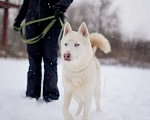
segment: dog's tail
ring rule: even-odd
[[[90,35],[90,39],[93,50],[94,54],[96,51],[97,47],[101,50],[106,54],[110,52],[111,52],[111,47],[109,41],[101,34],[97,33],[93,33],[91,34]]]

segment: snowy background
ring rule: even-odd
[[[72,26],[73,30],[77,30],[80,24],[84,21],[87,25],[90,33],[93,32],[97,32],[103,34],[110,42],[112,47],[112,51],[107,57],[99,52],[97,52],[97,57],[114,59],[120,63],[132,65],[135,64],[135,66],[146,67],[144,64],[150,63],[150,25],[149,27],[150,21],[150,15],[149,13],[150,9],[149,4],[150,6],[150,0],[74,0],[69,8],[66,13],[68,20]],[[27,58],[26,50],[26,46],[23,42],[19,32],[15,32],[13,29],[13,24],[16,17],[18,13],[18,9],[9,9],[9,20],[8,41],[7,50],[0,49],[0,57],[14,57],[16,58],[21,57]],[[10,0],[11,3],[15,3],[21,5],[23,0]],[[3,18],[3,9],[0,9],[0,17]],[[0,31],[2,30],[3,26],[1,18],[0,21]],[[2,32],[0,32],[0,40],[2,40]]]
[[[114,8],[118,8],[119,17],[121,21],[121,29],[123,30],[124,34],[129,36],[132,37],[136,36],[137,34],[142,35],[148,39],[150,42],[150,15],[149,13],[150,9],[149,4],[150,6],[150,0],[112,0],[113,2],[113,6]],[[10,24],[13,24],[14,20],[16,16],[16,15],[13,14],[17,12],[16,11],[15,9],[11,9],[11,11],[14,13],[9,15],[10,19],[13,19],[10,22]],[[18,4],[20,4],[22,0],[9,0],[12,2]],[[74,0],[72,4],[73,7],[76,4],[81,2],[81,0],[76,0]],[[98,0],[82,0],[83,1],[91,1],[95,2]],[[5,0],[1,0],[3,1]]]
[[[150,25],[149,27],[150,21],[150,15],[149,13],[150,9],[149,4],[150,6],[150,0],[115,0],[115,6],[118,6],[120,10],[119,15],[121,19],[122,23],[122,28],[125,32],[131,36],[135,36],[136,34],[140,34],[148,38],[150,38]]]
[[[130,35],[128,36],[133,37],[137,35],[138,34],[145,36],[147,38],[150,38],[150,15],[149,13],[150,9],[149,4],[150,6],[150,0],[112,0],[113,2],[113,8],[118,8],[119,16],[119,17],[121,20],[121,28],[123,31],[125,35]],[[81,2],[81,0],[74,0],[75,3]],[[87,0],[90,1],[98,1],[96,0]]]
[[[90,120],[150,120],[150,70],[148,69],[133,68],[118,66],[106,66],[102,65],[101,70],[102,90],[101,107],[103,112],[100,114],[96,114],[94,100],[92,106],[90,113]],[[59,82],[58,85],[60,92],[60,99],[51,103],[45,104],[47,103],[41,103],[37,102],[33,99],[28,99],[23,97],[25,93],[26,85],[26,74],[28,67],[28,61],[25,59],[12,59],[8,58],[8,59],[1,58],[0,61],[0,120],[63,120],[62,112],[63,94],[62,80],[61,69],[61,60],[59,60],[58,69]],[[70,108],[71,113],[75,113],[77,106],[76,101],[72,100]],[[74,116],[74,120],[81,120],[82,114],[79,116]]]

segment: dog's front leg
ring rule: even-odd
[[[83,115],[83,119],[81,120],[88,120],[90,110],[92,102],[92,94],[87,94],[89,95],[84,96],[84,106]]]
[[[64,120],[73,120],[73,118],[70,112],[69,113],[69,108],[72,97],[72,92],[67,90],[64,90],[64,98],[63,111],[62,111],[64,116]]]

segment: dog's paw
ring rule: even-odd
[[[80,112],[77,112],[73,115],[75,116],[79,116],[80,114]]]
[[[73,120],[73,117],[67,117],[63,120]]]
[[[69,113],[69,114],[64,116],[64,120],[73,120],[73,116]]]
[[[102,114],[102,110],[97,110],[96,113],[97,115],[101,115]]]
[[[90,120],[88,118],[84,118],[81,120]]]

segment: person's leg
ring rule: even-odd
[[[57,55],[58,51],[58,39],[60,32],[61,28],[59,27],[55,28],[51,28],[47,35],[44,38],[44,49],[43,53],[44,67],[44,75],[43,92],[43,97],[46,102],[50,102],[52,100],[58,100],[59,96],[59,91],[57,85],[58,76],[57,75],[57,61],[58,53]]]
[[[36,98],[37,100],[40,96],[41,92],[41,69],[42,53],[42,41],[38,42],[34,44],[27,44],[27,49],[29,62],[29,66],[27,78],[27,85],[26,96],[29,97]],[[34,37],[40,34],[42,32],[38,30],[40,29],[37,24],[31,26],[27,26],[26,29],[26,38],[29,39]]]

